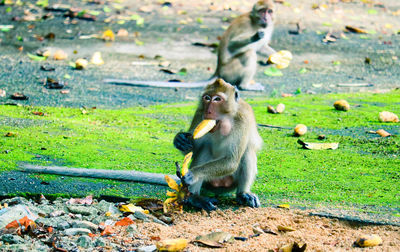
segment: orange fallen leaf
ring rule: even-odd
[[[27,216],[24,217],[18,220],[15,220],[11,222],[7,225],[6,226],[7,229],[14,228],[20,228],[18,227],[22,226],[26,228],[28,228],[31,224],[35,225],[35,222],[27,217]]]
[[[115,230],[111,227],[113,226],[108,225],[104,227],[106,228],[101,232],[101,236],[103,236],[110,235],[115,233]]]
[[[115,223],[115,226],[128,226],[135,223],[134,222],[132,219],[131,219],[127,217],[124,218],[120,220]]]

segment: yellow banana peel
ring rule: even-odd
[[[268,59],[269,62],[275,64],[278,69],[282,69],[288,67],[293,57],[291,52],[287,50],[282,50],[278,52],[271,55],[270,56]]]
[[[193,139],[197,139],[200,138],[209,132],[216,124],[216,120],[205,119],[196,127],[193,133]]]
[[[189,242],[189,240],[187,239],[168,239],[160,241],[156,244],[156,246],[158,251],[165,251],[172,252],[176,252],[184,250],[187,246]]]
[[[188,171],[189,161],[190,163],[193,153],[194,152],[189,152],[189,153],[185,155],[181,171],[181,175],[184,176],[185,176],[185,175]]]

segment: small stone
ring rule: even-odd
[[[96,247],[102,247],[106,246],[106,242],[105,241],[102,237],[99,237],[95,240],[94,245]]]
[[[134,216],[136,218],[144,221],[148,221],[148,216],[144,213],[139,211],[135,211]]]
[[[69,205],[67,208],[68,208],[68,211],[72,213],[77,215],[79,214],[87,216],[92,215],[97,215],[98,210],[92,207],[84,206]]]
[[[138,252],[153,252],[157,250],[157,249],[156,245],[149,245],[151,246],[146,246],[138,248],[137,251]]]
[[[87,221],[73,221],[72,223],[72,227],[77,228],[83,228],[88,229],[92,231],[92,233],[96,232],[98,228],[98,225],[95,224],[91,222]]]
[[[160,220],[168,224],[172,223],[172,218],[164,215],[163,215],[159,217]]]
[[[81,247],[86,248],[90,247],[92,244],[91,238],[90,237],[86,235],[83,235],[79,237],[77,241],[77,245]]]
[[[23,243],[26,241],[23,238],[17,235],[8,234],[4,234],[1,238],[1,240],[5,243],[14,244],[18,244]]]
[[[57,224],[57,229],[59,230],[63,230],[67,229],[71,227],[70,223],[66,222],[68,221],[64,221]]]
[[[133,225],[129,225],[126,229],[126,232],[129,233],[137,233],[137,226],[135,224],[131,224]]]
[[[80,235],[87,235],[92,232],[88,229],[84,228],[69,228],[64,231],[64,234],[69,236]]]

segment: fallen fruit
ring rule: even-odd
[[[336,110],[344,111],[348,111],[350,108],[350,107],[349,103],[345,100],[339,100],[335,102],[333,106],[334,106]]]
[[[360,247],[371,247],[376,246],[382,244],[383,241],[382,240],[378,235],[361,235],[355,242],[355,244]]]
[[[212,129],[213,129],[216,124],[216,120],[212,120],[206,119],[207,120],[203,120],[195,129],[193,133],[193,139],[197,139],[200,138],[206,134]]]
[[[399,117],[395,114],[391,112],[385,111],[379,113],[379,120],[382,122],[399,122]]]
[[[112,30],[109,29],[109,30],[104,31],[101,38],[105,41],[113,41],[115,40],[115,36]]]
[[[279,103],[281,104],[278,104],[276,108],[276,112],[280,113],[280,114],[284,112],[285,108],[285,105],[283,103]]]
[[[87,67],[88,63],[89,62],[85,59],[82,58],[78,59],[77,59],[75,63],[75,68],[79,70],[81,70]]]
[[[185,155],[181,171],[181,175],[184,176],[186,175],[184,174],[186,174],[188,170],[188,166],[193,154],[193,152],[189,152],[189,153]]]
[[[67,52],[66,54],[63,50],[58,50],[54,53],[53,58],[56,60],[63,60],[68,58]]]
[[[297,136],[301,136],[305,134],[306,134],[307,130],[307,126],[303,124],[298,124],[294,129],[294,135]]]
[[[157,242],[156,246],[158,251],[181,251],[185,249],[187,247],[189,240],[185,239],[168,239],[164,240]]]

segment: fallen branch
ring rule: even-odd
[[[370,87],[374,86],[373,84],[369,83],[340,83],[336,85],[339,87]]]
[[[77,168],[54,166],[39,166],[28,164],[23,164],[20,171],[34,173],[53,174],[65,176],[73,176],[80,177],[97,178],[118,180],[140,182],[144,183],[164,185],[166,186],[168,185],[165,179],[164,174],[157,173],[153,173],[134,171],[111,170],[99,169],[95,169]],[[177,182],[181,180],[177,176],[173,175],[168,175]]]
[[[263,127],[269,128],[284,129],[288,129],[290,130],[294,128],[288,127],[278,126],[266,124],[258,124],[258,126]]]

